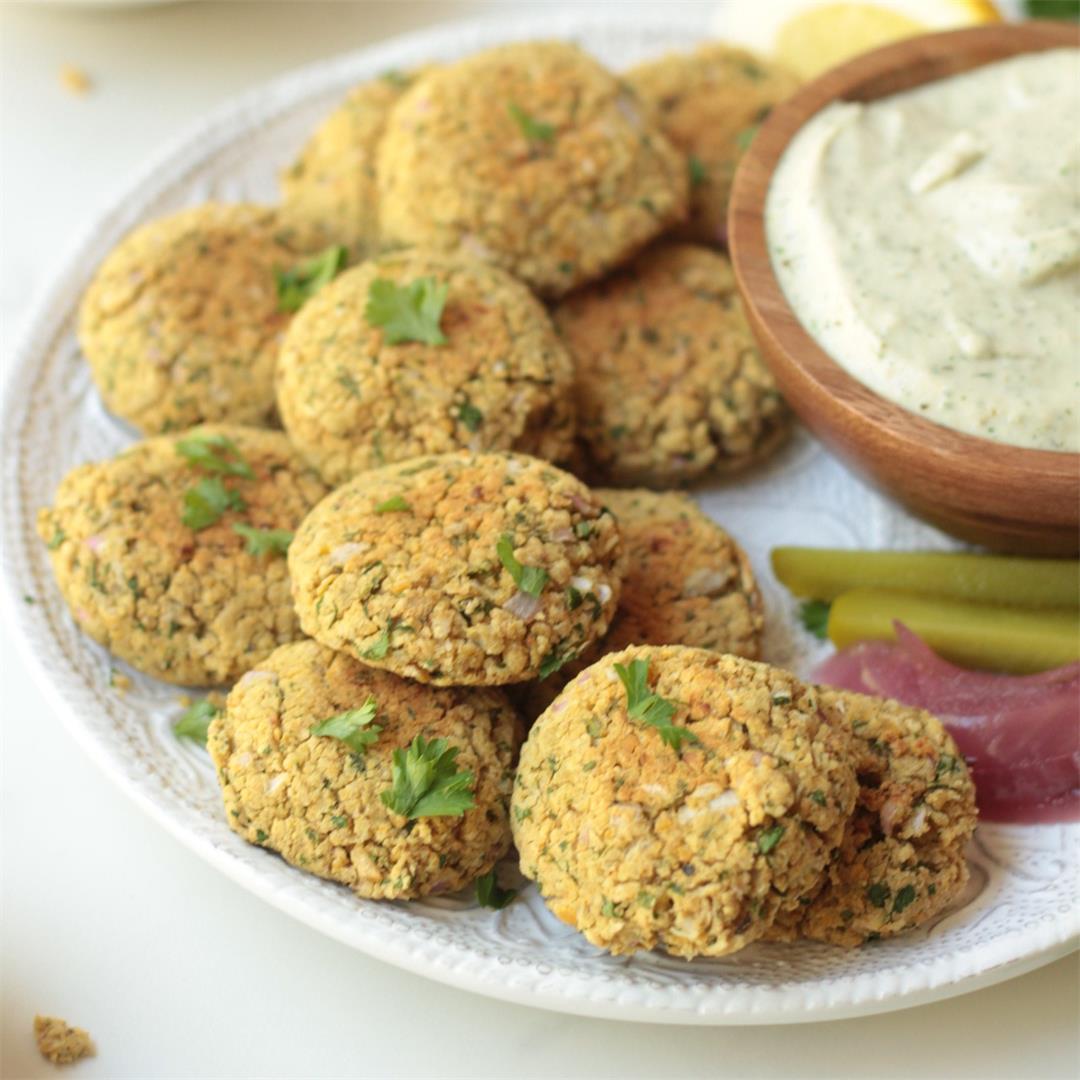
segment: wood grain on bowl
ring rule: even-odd
[[[773,111],[745,154],[735,179],[729,214],[729,245],[746,312],[763,354],[793,408],[812,431],[860,473],[926,519],[958,537],[1004,550],[1037,554],[1076,554],[1080,545],[1080,454],[1013,447],[943,427],[879,396],[843,369],[807,333],[790,307],[773,271],[766,240],[765,203],[770,179],[790,140],[810,117],[835,100],[873,100],[1021,53],[1068,46],[1080,47],[1080,29],[1065,24],[1038,22],[986,27],[915,37],[864,55],[819,77]]]

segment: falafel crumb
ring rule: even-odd
[[[61,1065],[73,1064],[82,1058],[96,1056],[96,1048],[88,1032],[80,1028],[70,1026],[67,1021],[59,1018],[36,1015],[34,1019],[34,1034],[38,1049],[42,1056],[52,1064]]]
[[[86,72],[81,68],[71,64],[65,64],[60,67],[59,76],[61,86],[69,93],[75,96],[82,97],[87,95],[93,87],[92,81]]]

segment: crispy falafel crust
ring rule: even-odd
[[[800,80],[792,73],[752,53],[719,44],[707,44],[690,53],[673,53],[630,69],[624,76],[639,96],[651,118],[676,147],[694,160],[690,197],[690,220],[677,231],[688,239],[715,245],[725,242],[727,209],[737,163],[754,131],[773,107],[796,91]]]
[[[578,382],[578,429],[597,477],[617,485],[662,488],[695,482],[712,473],[737,471],[761,459],[787,436],[791,419],[769,370],[761,360],[740,305],[730,261],[720,254],[695,245],[666,243],[648,249],[609,279],[567,297],[554,311],[555,320],[575,362]]]
[[[523,748],[512,800],[512,825],[524,875],[534,880],[554,914],[582,932],[592,943],[617,954],[658,947],[682,957],[725,955],[763,936],[779,911],[815,889],[841,837],[857,793],[848,734],[824,721],[818,710],[819,691],[778,668],[698,649],[670,646],[632,648],[606,657],[579,675],[536,722]],[[648,661],[651,690],[678,707],[672,722],[689,729],[701,741],[674,751],[655,729],[628,716],[626,693],[613,668],[637,659]]]
[[[417,74],[393,72],[351,88],[341,103],[320,123],[292,165],[281,173],[282,217],[310,235],[319,246],[341,244],[348,247],[354,258],[366,257],[378,247],[378,222],[374,156],[390,110]]]
[[[556,296],[600,276],[685,214],[689,189],[685,160],[644,116],[634,94],[587,54],[569,43],[549,41],[510,44],[485,51],[419,79],[393,108],[377,158],[381,229],[386,240],[480,257],[503,266],[545,296]]]
[[[403,899],[455,891],[491,869],[510,847],[508,808],[515,756],[520,738],[520,723],[503,692],[490,689],[438,688],[422,685],[366,666],[309,640],[281,647],[239,681],[228,696],[225,712],[211,722],[207,745],[216,768],[230,827],[246,840],[279,852],[290,864],[350,887],[361,897]],[[411,821],[387,808],[379,794],[392,786],[392,751],[407,747],[418,734],[429,740],[442,737],[458,750],[457,769],[474,773],[474,808],[457,817],[422,817]],[[346,710],[360,708],[371,695],[377,703],[378,740],[360,757],[337,738],[311,735],[311,727]]]
[[[231,438],[255,478],[228,477],[226,487],[238,492],[247,508],[226,511],[217,523],[196,531],[183,524],[184,493],[207,475],[178,454],[176,442],[192,432],[139,442],[112,460],[79,466],[61,481],[53,506],[39,511],[36,531],[47,545],[57,584],[79,627],[117,656],[146,674],[181,685],[217,684],[233,680],[268,655],[278,645],[302,636],[291,602],[286,560],[278,555],[250,555],[234,524],[292,531],[327,491],[317,475],[301,460],[281,433],[227,425],[206,425],[197,431]]]
[[[129,234],[101,264],[82,299],[79,315],[79,340],[108,410],[149,434],[181,430],[208,420],[264,426],[274,421],[274,365],[289,315],[279,312],[274,270],[293,265],[303,244],[285,227],[273,209],[245,204],[229,205],[210,203],[152,221]]]
[[[624,562],[616,522],[584,484],[556,467],[524,455],[458,453],[417,459],[365,473],[328,496],[305,520],[288,551],[296,608],[305,631],[329,647],[346,651],[366,663],[436,685],[499,685],[534,678],[547,658],[560,651],[577,652],[605,633],[619,598]],[[515,560],[548,575],[536,598],[520,590],[496,549],[502,536],[510,536]],[[571,604],[568,591],[575,582],[583,602]]]
[[[764,626],[764,604],[750,563],[744,551],[722,527],[705,515],[690,497],[680,492],[659,493],[646,490],[595,489],[596,496],[616,517],[626,556],[627,570],[619,606],[608,634],[581,657],[541,681],[523,686],[520,704],[526,718],[538,716],[572,677],[606,653],[619,651],[631,645],[688,645],[758,660]]]
[[[850,692],[821,688],[821,711],[834,724],[853,732],[859,788],[858,800],[837,855],[819,892],[798,909],[781,914],[770,936],[788,941],[801,936],[850,947],[876,938],[894,935],[931,920],[961,895],[969,874],[964,852],[978,822],[974,787],[965,761],[939,719],[924,710]]]
[[[382,256],[345,273],[306,304],[288,331],[277,369],[278,404],[286,429],[299,450],[331,484],[339,484],[363,471],[427,453],[441,453],[467,447],[474,450],[516,449],[555,461],[570,455],[574,439],[573,365],[544,308],[521,283],[496,267],[434,253],[412,251]],[[432,278],[449,288],[440,324],[447,343],[435,346],[417,341],[387,345],[382,329],[368,325],[363,315],[372,283],[381,279],[404,285],[421,278]]]

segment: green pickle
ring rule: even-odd
[[[960,553],[905,552],[780,547],[772,551],[772,567],[778,579],[797,596],[831,600],[854,589],[885,589],[1008,607],[1080,609],[1080,564],[1077,560],[1029,558]]]
[[[895,640],[894,621],[899,621],[926,641],[939,655],[962,666],[1029,674],[1080,660],[1080,613],[1074,610],[1030,609],[911,594],[882,589],[858,588],[835,597],[828,618],[827,634],[838,649],[866,640]]]

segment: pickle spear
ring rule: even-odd
[[[867,588],[887,589],[1014,607],[1080,609],[1080,564],[1077,560],[1027,558],[961,553],[904,552],[783,547],[772,550],[771,560],[775,576],[795,595],[829,601],[852,589]]]
[[[941,656],[963,666],[1019,673],[1032,673],[1057,667],[1080,659],[1080,614],[1073,611],[1024,609],[875,589],[858,589],[842,594],[832,602],[827,628],[828,636],[839,649],[866,640],[895,640],[894,621],[900,621],[924,640]]]

